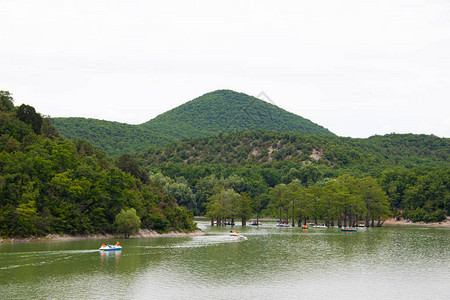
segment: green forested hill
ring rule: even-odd
[[[167,112],[141,125],[145,127],[159,130],[170,129],[169,133],[180,138],[189,138],[215,134],[223,132],[239,132],[260,129],[264,130],[287,131],[307,134],[330,135],[335,135],[328,130],[308,120],[251,96],[229,90],[218,90],[201,96]]]
[[[224,132],[236,132],[260,129],[264,130],[287,131],[307,134],[335,135],[328,130],[308,120],[251,96],[228,90],[218,90],[199,97],[156,117],[149,121],[140,125],[133,125],[92,119],[76,118],[53,118],[52,122],[61,135],[72,140],[83,139],[89,141],[98,149],[104,150],[113,155],[141,151],[152,146],[162,146],[174,141],[195,137],[208,136]]]
[[[450,163],[449,158],[450,140],[430,135],[398,134],[371,137],[367,139],[357,139],[328,136],[307,135],[295,133],[257,130],[253,131],[221,134],[214,136],[191,139],[173,143],[161,148],[149,149],[139,155],[140,164],[155,173],[160,172],[178,183],[187,185],[196,195],[195,202],[191,201],[196,213],[219,214],[212,205],[212,197],[216,187],[234,190],[242,195],[244,200],[249,195],[256,211],[270,214],[280,210],[279,197],[281,191],[291,187],[302,186],[307,194],[303,199],[328,199],[320,193],[330,193],[332,200],[339,197],[333,186],[346,181],[348,192],[354,189],[366,192],[366,200],[370,201],[372,192],[359,184],[366,181],[372,182],[374,187],[379,185],[377,194],[386,196],[390,198],[391,215],[401,215],[414,221],[436,222],[443,220],[450,210]],[[231,195],[218,194],[225,199]],[[294,199],[290,196],[286,196],[286,201]],[[347,176],[353,176],[360,179],[355,180]],[[173,189],[182,187],[175,184]]]
[[[190,231],[196,229],[192,213],[179,206],[175,198],[164,190],[163,186],[139,170],[135,162],[125,155],[115,161],[107,156],[103,151],[96,150],[86,141],[73,142],[60,138],[48,119],[44,118],[29,105],[15,107],[10,92],[0,91],[0,237],[23,236],[40,236],[48,234],[78,234],[119,233],[126,222],[117,221],[117,216],[134,208],[134,219],[139,218],[141,227],[162,231],[177,230]]]
[[[310,218],[321,219],[332,224],[334,220],[356,223],[362,218],[380,223],[389,216],[401,216],[416,221],[438,222],[444,220],[450,211],[450,186],[449,139],[430,135],[396,134],[360,139],[345,138],[327,135],[261,130],[226,132],[174,142],[164,141],[167,146],[148,148],[135,157],[125,154],[114,160],[82,139],[72,142],[61,138],[48,119],[42,117],[30,106],[15,107],[9,92],[0,92],[0,235],[7,236],[43,235],[47,233],[64,233],[79,234],[117,231],[119,227],[115,220],[123,208],[133,208],[140,219],[142,227],[160,230],[194,230],[193,217],[186,209],[219,221],[228,218],[240,218],[244,221],[256,214],[282,218],[296,218],[305,222]],[[155,124],[123,127],[117,123],[113,125],[124,129],[119,136],[129,131],[143,135],[140,131],[169,122],[166,116]],[[95,124],[105,132],[111,133],[110,123],[95,120],[87,124]],[[207,120],[200,119],[203,127],[207,129]],[[163,132],[171,137],[170,128]],[[79,126],[78,131],[86,130],[85,126]],[[86,131],[85,135],[94,133]]]
[[[116,122],[93,119],[79,118],[52,118],[52,123],[61,135],[66,138],[72,140],[85,140],[92,144],[97,149],[105,151],[110,155],[119,155],[123,153],[133,153],[149,147],[164,145],[175,140],[173,137],[157,132],[151,129],[138,125],[133,125]]]
[[[268,164],[279,166],[301,165],[311,163],[334,169],[352,169],[359,172],[368,173],[374,172],[385,166],[400,166],[409,168],[419,166],[431,166],[436,167],[449,166],[449,155],[450,143],[449,139],[428,135],[400,134],[393,134],[382,136],[374,136],[367,139],[359,139],[328,136],[307,135],[295,133],[257,130],[245,132],[220,134],[216,136],[198,138],[170,144],[162,148],[151,148],[141,154],[144,165],[153,166],[172,163],[197,164],[213,163],[230,166],[257,165],[264,165]]]

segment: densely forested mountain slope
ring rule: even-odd
[[[218,90],[201,96],[167,112],[141,125],[145,127],[161,130],[169,128],[173,131],[169,132],[174,136],[182,138],[189,138],[215,134],[223,132],[236,132],[260,129],[264,130],[287,131],[307,134],[334,135],[328,130],[308,120],[251,96],[229,90]]]
[[[141,125],[131,125],[114,122],[80,118],[53,118],[52,122],[62,136],[72,140],[84,139],[90,142],[98,149],[106,151],[112,155],[141,151],[152,146],[162,146],[174,141],[196,137],[207,136],[224,132],[238,132],[258,129],[295,132],[307,134],[335,135],[328,130],[308,120],[251,96],[228,90],[218,90],[201,96],[167,112]]]
[[[48,119],[42,118],[31,106],[14,107],[10,93],[0,91],[0,236],[41,235],[48,233],[65,233],[78,234],[117,231],[120,227],[118,221],[123,209],[140,219],[143,227],[161,230],[193,230],[192,215],[186,208],[220,222],[227,218],[240,218],[243,222],[256,214],[306,222],[310,218],[346,224],[349,219],[352,225],[362,219],[380,224],[386,218],[393,215],[409,218],[413,221],[439,222],[450,214],[450,189],[449,140],[426,135],[397,135],[375,136],[368,139],[356,139],[261,130],[219,134],[208,137],[194,138],[143,152],[136,158],[150,173],[144,172],[131,155],[122,155],[114,161],[85,141],[70,142],[60,138]]]
[[[184,201],[198,213],[217,218],[240,215],[231,210],[229,214],[222,215],[228,199],[235,199],[238,207],[240,202],[251,203],[254,212],[276,216],[275,212],[290,210],[290,201],[306,201],[300,214],[305,218],[316,215],[326,219],[327,213],[316,214],[314,207],[331,198],[334,204],[341,207],[336,210],[343,213],[353,205],[352,211],[362,213],[361,207],[374,207],[383,202],[384,212],[372,215],[371,220],[390,215],[401,215],[414,221],[436,222],[443,220],[450,210],[450,165],[449,156],[450,140],[428,135],[394,134],[363,139],[342,138],[333,136],[318,136],[284,132],[266,131],[252,131],[220,134],[216,136],[197,138],[170,144],[161,148],[147,150],[139,155],[139,162],[152,172],[159,172],[173,180],[166,185],[177,195],[186,195]],[[301,186],[304,196],[293,196],[285,190]],[[388,195],[391,213],[386,212],[386,203],[383,199]],[[371,203],[376,194],[381,203]],[[299,207],[289,213],[298,216]],[[362,202],[350,204],[352,197]],[[247,211],[245,204],[239,211]]]
[[[423,166],[449,166],[449,156],[450,140],[430,135],[398,134],[393,134],[382,136],[374,136],[367,139],[357,139],[332,136],[325,136],[307,135],[287,132],[265,131],[258,130],[245,132],[220,134],[215,136],[192,139],[170,144],[162,148],[151,148],[140,154],[144,165],[153,166],[164,164],[182,162],[186,164],[200,164],[209,163],[235,166],[251,164],[261,165],[268,164],[280,166],[296,164],[300,165],[314,162],[320,165],[337,169],[353,169],[362,172],[370,172],[384,165],[391,167],[396,166],[410,167]]]
[[[123,153],[133,153],[149,147],[164,145],[175,140],[173,137],[139,125],[133,125],[115,122],[94,119],[78,118],[52,118],[52,123],[61,135],[66,138],[75,141],[80,139],[85,140],[92,144],[95,148],[106,152],[110,155],[119,155]]]
[[[10,92],[0,91],[0,236],[40,236],[50,233],[63,234],[89,234],[118,232],[123,224],[117,218],[123,209],[127,212],[134,208],[134,217],[139,219],[142,227],[161,231],[176,230],[194,230],[193,215],[184,208],[179,206],[173,196],[165,192],[159,183],[150,179],[147,173],[140,171],[131,158],[124,156],[115,161],[110,158],[102,151],[96,150],[88,143],[84,141],[71,142],[60,138],[48,119],[43,118],[33,107],[26,105],[15,107]]]

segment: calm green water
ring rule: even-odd
[[[244,237],[238,239],[227,236],[230,228],[211,228],[205,223],[199,223],[207,235],[195,237],[157,238],[120,240],[123,248],[121,252],[101,253],[97,250],[101,243],[114,241],[59,241],[10,244],[0,246],[0,299],[44,298],[83,299],[96,299],[114,297],[120,299],[240,299],[244,298],[265,299],[333,298],[392,299],[450,299],[450,229],[389,227],[364,229],[354,233],[344,233],[336,229],[311,229],[305,232],[298,228],[276,228],[272,223],[259,228],[235,226]]]

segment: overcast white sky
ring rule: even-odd
[[[262,92],[266,93],[276,105],[321,125],[341,136],[368,137],[375,134],[398,133],[424,133],[450,138],[450,0],[362,0],[232,1],[185,1],[0,0],[0,90],[10,90],[17,105],[24,103],[34,106],[40,113],[54,117],[87,117],[134,124],[139,124],[205,93],[218,89],[230,89],[256,96]]]

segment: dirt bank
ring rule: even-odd
[[[74,236],[68,235],[61,235],[49,234],[49,235],[42,237],[15,238],[10,238],[4,239],[0,237],[0,243],[17,243],[24,242],[45,241],[52,240],[56,241],[75,240],[86,240],[90,239],[94,240],[107,239],[123,239],[123,236],[119,235],[109,235],[111,234],[103,235],[99,234],[95,235],[78,235]],[[137,234],[129,237],[132,238],[142,238],[165,237],[178,237],[195,236],[199,236],[205,234],[200,230],[191,233],[179,232],[170,232],[161,234],[151,230],[139,230]]]
[[[447,217],[444,221],[436,223],[432,223],[418,222],[415,223],[404,219],[403,218],[399,220],[398,221],[394,218],[389,219],[384,222],[383,226],[387,225],[388,226],[418,226],[439,227],[450,227],[450,217]]]

